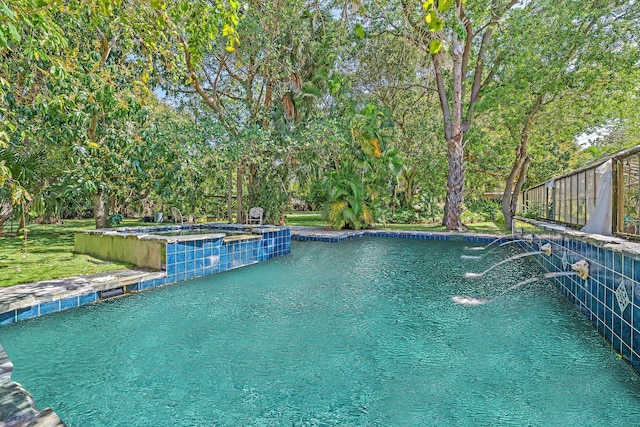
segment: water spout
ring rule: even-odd
[[[481,259],[483,256],[464,255],[461,255],[460,258],[463,259]]]
[[[519,288],[523,286],[541,280],[537,276],[518,283],[508,288],[501,292],[493,298],[480,298],[456,295],[452,297],[452,301],[458,305],[471,306],[476,306],[485,304],[494,301],[508,292]],[[559,272],[547,273],[542,276],[545,278],[552,278],[566,276],[579,275],[579,273],[571,271],[573,272]]]
[[[581,260],[571,265],[572,270],[576,272],[579,277],[585,280],[589,277],[589,265],[587,261],[585,260]]]
[[[534,252],[529,252],[515,255],[508,258],[492,266],[483,272],[481,273],[465,273],[465,278],[470,279],[479,279],[483,277],[487,273],[497,267],[510,261],[521,258],[529,256],[538,255],[546,252],[540,251],[532,251]]]
[[[452,300],[457,304],[467,306],[475,306],[484,304],[491,301],[492,300],[490,300],[486,298],[477,298],[465,296],[457,296],[457,295],[452,297]]]
[[[532,243],[532,240],[526,239],[518,239],[514,240],[511,240],[503,243],[499,245],[500,247],[512,244],[521,242]]]
[[[504,235],[497,238],[485,246],[471,247],[464,247],[464,250],[485,250],[487,249],[496,243],[505,238],[511,237],[511,235]]]

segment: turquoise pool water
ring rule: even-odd
[[[451,295],[491,296],[523,279],[542,273],[534,264],[521,259],[489,273],[483,281],[467,281],[461,277],[468,271],[481,271],[512,253],[509,248],[478,261],[460,261],[465,243],[366,238],[337,244],[294,242],[290,256],[243,268],[1,328],[0,339],[15,366],[13,378],[27,387],[40,407],[51,406],[69,426],[489,426],[501,425],[614,426],[637,425],[640,418],[640,379],[617,356],[550,282],[542,280],[507,294],[484,306],[466,307],[453,304]]]

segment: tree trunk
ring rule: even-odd
[[[237,206],[237,218],[236,222],[241,225],[244,221],[243,204],[243,173],[241,169],[237,168],[236,184]]]
[[[502,202],[502,210],[506,223],[507,227],[510,227],[517,208],[517,202],[520,191],[525,181],[526,175],[531,159],[523,148],[522,145],[516,149],[516,159],[513,167],[506,181],[505,189],[503,193]]]
[[[97,193],[92,195],[93,206],[94,212],[94,216],[96,227],[96,229],[105,228],[107,227],[107,217],[108,217],[106,204],[105,202],[103,193],[100,191]]]
[[[448,155],[448,172],[445,208],[443,224],[448,230],[462,230],[461,214],[463,210],[464,195],[463,195],[465,176],[464,150],[462,120],[463,103],[462,99],[463,83],[465,76],[462,75],[463,49],[462,43],[454,36],[452,40],[453,70],[453,95],[450,122],[450,135],[445,131],[447,137]]]
[[[511,171],[507,179],[502,199],[502,209],[505,219],[507,227],[511,227],[511,222],[517,208],[517,201],[519,193],[526,178],[526,175],[531,159],[528,154],[528,143],[530,139],[530,130],[533,123],[534,119],[542,106],[546,92],[538,96],[531,110],[527,115],[524,123],[520,137],[520,143],[515,152],[515,160]]]
[[[462,230],[463,226],[461,220],[461,215],[463,210],[464,196],[464,186],[466,165],[464,161],[464,147],[462,141],[463,136],[460,132],[448,142],[448,165],[447,194],[445,204],[445,209],[443,221],[443,225],[449,230]]]
[[[232,201],[233,195],[232,197],[233,187],[233,169],[230,167],[228,171],[228,189],[227,206],[228,222],[230,225],[233,221],[232,215],[233,217]]]
[[[402,176],[405,181],[405,192],[404,196],[405,206],[407,208],[411,207],[414,195],[414,183],[418,165],[414,164],[411,169],[411,170],[408,174],[406,169],[402,171]]]

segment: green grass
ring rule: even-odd
[[[297,212],[295,213],[289,213],[285,215],[286,225],[293,226],[321,226],[325,227],[329,225],[322,219],[321,213],[315,212]],[[446,228],[439,224],[376,224],[375,229],[401,230],[420,231],[438,231],[447,232]],[[478,222],[480,223],[467,224],[467,232],[490,234],[502,234],[510,232],[503,227],[493,222]]]
[[[68,220],[63,224],[34,224],[28,226],[27,245],[25,250],[23,234],[13,237],[6,235],[0,237],[0,288],[23,283],[27,283],[44,280],[91,274],[130,267],[130,264],[115,262],[111,264],[101,265],[91,263],[86,261],[92,257],[74,253],[74,232],[77,231],[95,228],[93,220]],[[141,221],[125,220],[122,225],[127,226],[142,225]],[[10,230],[6,226],[5,233]]]
[[[0,238],[0,288],[20,284],[52,279],[91,274],[130,267],[130,264],[115,262],[111,264],[101,265],[88,262],[93,257],[74,253],[74,232],[95,228],[93,220],[66,220],[64,224],[29,224],[26,251],[23,242],[23,234],[13,237],[6,234]],[[286,215],[286,225],[317,226],[327,226],[318,212],[297,212]],[[378,224],[377,229],[428,231],[446,231],[443,226],[432,224]],[[468,231],[477,233],[500,234],[508,232],[491,221],[468,225]],[[133,219],[126,219],[120,226],[150,225]],[[7,225],[5,233],[10,231]]]
[[[289,226],[327,226],[320,213],[311,211],[301,212],[289,213],[285,215],[285,224]]]

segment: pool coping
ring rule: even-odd
[[[24,320],[48,313],[74,308],[94,302],[98,300],[102,292],[124,287],[144,281],[159,279],[166,277],[166,272],[137,268],[116,270],[85,276],[77,276],[17,285],[0,289],[0,326],[20,320]]]
[[[288,226],[291,230],[291,239],[301,241],[319,241],[324,242],[337,243],[353,239],[365,237],[382,237],[412,239],[427,240],[465,241],[472,242],[489,242],[498,239],[503,239],[507,240],[512,238],[511,234],[503,234],[497,235],[485,233],[457,232],[438,232],[427,231],[374,229],[354,230],[334,230],[329,227],[307,226]]]

